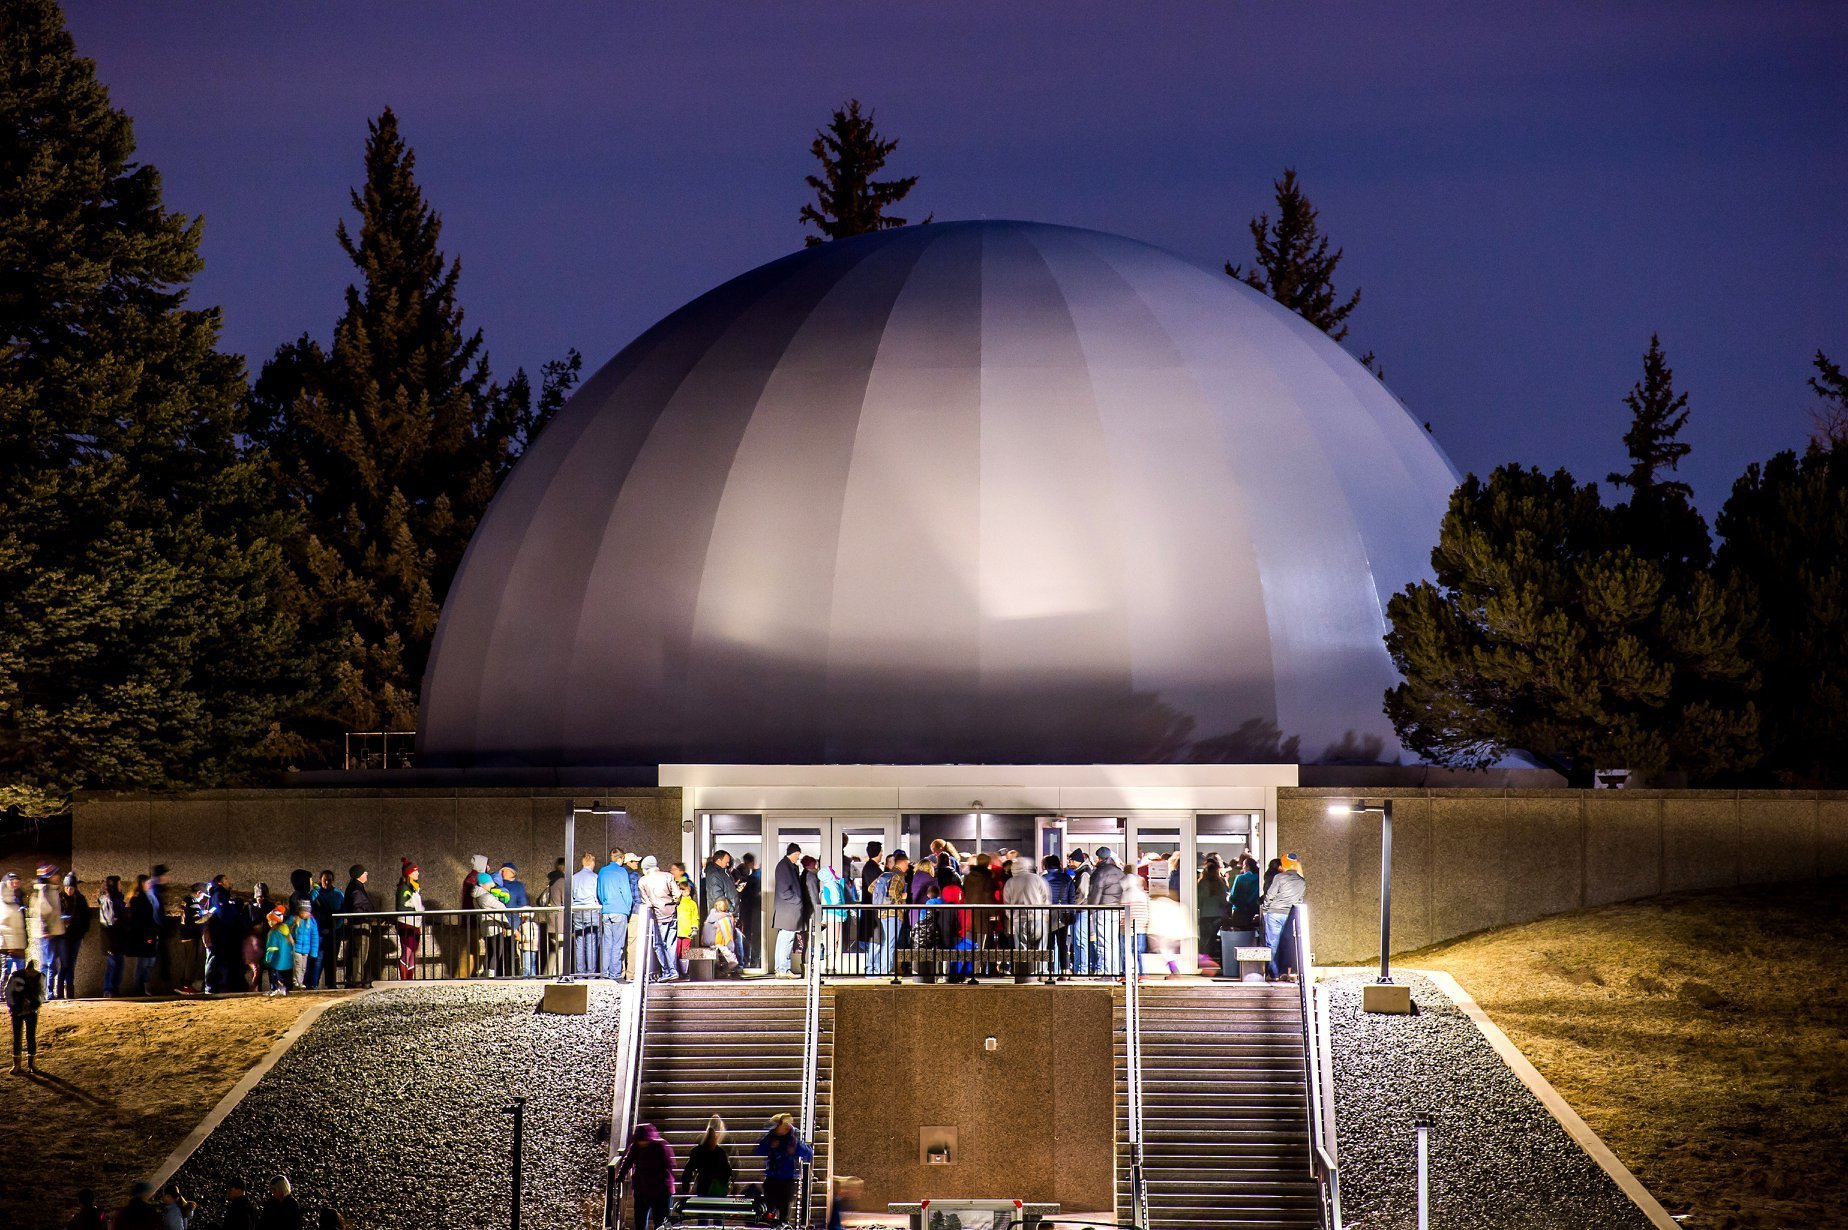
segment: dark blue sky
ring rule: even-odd
[[[1019,217],[1120,231],[1206,262],[1248,258],[1247,218],[1269,205],[1270,180],[1294,164],[1346,257],[1341,281],[1365,288],[1349,345],[1378,352],[1391,387],[1466,470],[1518,459],[1597,478],[1621,464],[1626,393],[1654,329],[1693,405],[1687,473],[1710,515],[1746,462],[1803,442],[1810,428],[1809,357],[1820,347],[1848,361],[1848,12],[1840,5],[1493,6],[1153,4],[706,5],[369,3],[129,5],[85,0],[68,8],[79,46],[135,121],[142,157],[162,169],[169,206],[205,216],[205,268],[194,299],[225,308],[225,345],[260,360],[303,330],[327,337],[350,272],[331,235],[359,176],[366,118],[394,106],[463,271],[463,302],[503,374],[579,347],[594,368],[653,320],[715,283],[800,245],[808,140],[834,104],[858,94],[902,143],[892,169],[923,177],[909,205],[942,218]]]

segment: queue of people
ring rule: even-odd
[[[77,1193],[77,1208],[65,1224],[67,1230],[186,1230],[195,1225],[198,1203],[188,1198],[177,1183],[170,1182],[157,1189],[144,1181],[133,1183],[123,1204],[107,1212],[99,1206],[93,1189],[83,1189]],[[254,1196],[242,1180],[234,1179],[225,1183],[223,1216],[215,1225],[223,1230],[348,1230],[348,1223],[337,1210],[323,1207],[310,1216],[302,1207],[287,1175],[275,1175],[268,1183],[265,1196]]]

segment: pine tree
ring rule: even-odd
[[[833,112],[827,129],[817,131],[810,153],[822,164],[822,176],[808,175],[805,181],[815,194],[815,202],[802,207],[798,221],[813,225],[819,233],[806,236],[805,246],[817,246],[826,241],[907,225],[907,219],[887,213],[913,190],[918,181],[917,175],[884,181],[874,180],[900,142],[882,139],[876,130],[871,110],[862,115],[860,100],[854,98]]]
[[[1700,569],[1673,583],[1660,562],[1637,554],[1627,541],[1622,520],[1601,503],[1595,484],[1578,484],[1570,474],[1504,466],[1483,481],[1471,475],[1453,494],[1432,559],[1436,580],[1409,586],[1389,601],[1387,647],[1405,682],[1386,693],[1386,710],[1406,747],[1441,764],[1483,768],[1514,749],[1535,755],[1585,784],[1597,769],[1625,768],[1645,779],[1670,770],[1707,780],[1748,769],[1757,759],[1758,712],[1751,699],[1757,678],[1741,647],[1751,616],[1743,589]]]
[[[1687,393],[1677,393],[1658,335],[1653,334],[1644,359],[1644,376],[1623,400],[1633,416],[1623,441],[1632,463],[1628,471],[1608,474],[1607,481],[1639,493],[1654,491],[1691,499],[1691,488],[1682,481],[1663,478],[1663,470],[1677,470],[1679,460],[1688,455],[1692,447],[1677,438],[1689,418]]]
[[[1840,366],[1830,361],[1824,352],[1819,350],[1812,361],[1819,374],[1807,382],[1823,403],[1814,413],[1815,427],[1812,440],[1815,445],[1826,449],[1848,444],[1848,376]]]
[[[493,381],[480,331],[468,332],[456,297],[461,265],[440,251],[441,219],[425,201],[414,174],[414,159],[389,108],[368,126],[365,185],[350,196],[359,221],[356,234],[341,220],[335,237],[358,271],[327,351],[307,335],[279,349],[256,383],[257,433],[274,458],[277,481],[302,520],[303,531],[290,546],[294,577],[291,599],[326,658],[322,692],[297,721],[329,753],[342,729],[410,729],[416,722],[419,686],[443,598],[475,527],[504,475],[577,378],[578,355],[547,366],[537,405],[523,371],[504,388]]]
[[[1276,300],[1339,342],[1348,336],[1347,320],[1360,301],[1362,292],[1357,288],[1343,301],[1332,283],[1344,250],[1329,251],[1330,240],[1320,232],[1317,210],[1302,191],[1294,168],[1286,168],[1282,178],[1273,184],[1278,215],[1274,223],[1267,212],[1249,222],[1255,249],[1255,265],[1249,269],[1227,260],[1224,272]],[[1382,374],[1370,351],[1360,361],[1377,375]]]
[[[1801,456],[1785,450],[1763,465],[1752,464],[1735,484],[1716,524],[1723,539],[1715,560],[1720,575],[1753,588],[1759,614],[1747,648],[1763,673],[1764,769],[1769,777],[1786,785],[1842,787],[1848,781],[1848,612],[1848,441],[1830,447],[1813,443]]]
[[[156,169],[133,161],[132,127],[76,49],[53,0],[16,0],[0,9],[0,335],[0,805],[36,814],[54,811],[79,786],[140,788],[226,784],[252,771],[272,746],[272,720],[304,687],[292,622],[278,606],[284,519],[271,502],[259,460],[240,448],[246,390],[241,360],[216,351],[220,314],[184,306],[190,281],[199,268],[200,222],[165,210]]]

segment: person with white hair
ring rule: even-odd
[[[292,1186],[286,1175],[279,1174],[272,1178],[269,1186],[270,1194],[259,1213],[258,1230],[303,1230],[304,1223],[302,1212],[292,1193]]]

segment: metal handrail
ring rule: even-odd
[[[1121,968],[1098,968],[1079,974],[1072,968],[1075,945],[1104,945],[1111,930],[1117,932],[1120,942],[1100,950],[1104,954],[1120,952],[1121,920],[1127,908],[1119,904],[1088,904],[1034,905],[1000,902],[927,902],[845,902],[819,906],[811,923],[818,923],[827,942],[825,977],[888,977],[897,980],[896,961],[891,968],[874,968],[874,947],[861,947],[860,923],[869,918],[880,924],[916,924],[927,915],[945,916],[970,927],[964,938],[978,941],[974,956],[933,956],[930,960],[970,961],[1014,966],[1018,982],[1024,969],[1028,976],[1115,979],[1121,977]],[[1034,947],[982,947],[987,941],[1016,939],[1025,935],[1035,938]],[[915,951],[944,952],[899,948],[889,939],[879,946],[883,958]],[[1064,952],[1063,968],[1055,968],[1054,956]],[[1098,965],[1111,965],[1107,958]]]
[[[809,921],[804,956],[805,1000],[804,1065],[800,1113],[801,1139],[813,1147],[816,1131],[821,972],[823,963],[819,950],[820,918],[812,916]],[[798,1193],[798,1226],[806,1230],[812,1221],[814,1166],[812,1159],[802,1163],[802,1178]]]
[[[1140,957],[1134,942],[1134,923],[1125,915],[1125,925],[1120,932],[1123,955],[1125,1014],[1127,1119],[1129,1135],[1132,1225],[1138,1230],[1147,1230],[1149,1219],[1147,1191],[1143,1164],[1142,1091],[1142,1062],[1140,1028]]]
[[[639,1115],[646,1030],[647,998],[649,981],[645,964],[640,971],[628,966],[629,978],[620,995],[610,1139],[609,1184],[606,1196],[606,1226],[620,1230],[623,1182],[617,1178]]]
[[[1305,902],[1293,907],[1287,923],[1296,952],[1298,993],[1301,1009],[1304,1064],[1304,1082],[1308,1137],[1311,1143],[1310,1170],[1317,1183],[1324,1230],[1341,1230],[1338,1166],[1334,1129],[1332,1067],[1325,999],[1317,993],[1310,941],[1309,911]]]

